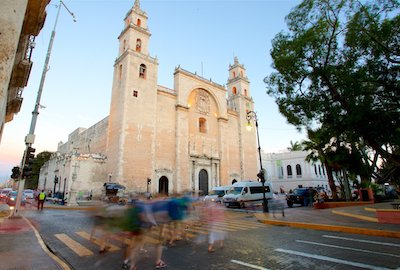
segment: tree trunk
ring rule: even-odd
[[[329,185],[332,192],[332,197],[334,201],[337,201],[338,197],[337,196],[337,192],[335,183],[333,177],[333,171],[331,167],[326,163],[328,162],[324,162],[325,167],[327,172],[328,180]]]

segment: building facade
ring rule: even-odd
[[[23,101],[22,95],[23,89],[27,85],[32,66],[31,56],[35,44],[34,40],[41,30],[44,24],[46,16],[46,8],[51,0],[2,0],[0,12],[0,31],[1,35],[0,42],[0,142],[5,123],[12,121],[15,114],[19,112]]]
[[[267,174],[267,181],[271,181],[274,191],[279,192],[288,192],[298,187],[322,187],[329,192],[330,188],[328,182],[328,178],[325,167],[320,161],[312,162],[306,162],[307,151],[290,151],[292,152],[276,153],[262,153],[262,160],[263,166],[266,170]]]
[[[92,155],[97,154],[105,158],[103,175],[100,177],[103,183],[108,181],[121,183],[130,190],[141,192],[168,193],[190,191],[207,193],[212,187],[230,184],[234,181],[249,179],[255,179],[258,171],[256,136],[255,130],[250,131],[246,129],[248,111],[253,111],[254,105],[245,68],[236,57],[228,69],[228,79],[226,87],[179,67],[174,70],[174,89],[158,85],[158,60],[151,56],[148,49],[151,35],[147,26],[148,17],[140,7],[140,2],[136,0],[133,7],[129,10],[124,19],[124,25],[119,37],[119,51],[114,66],[112,93],[109,116],[87,130],[80,128],[69,136],[68,142],[60,144],[57,151],[59,155]],[[93,182],[92,175],[81,175],[77,177]],[[46,173],[44,168],[40,178]]]

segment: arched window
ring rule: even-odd
[[[137,52],[141,52],[141,46],[142,44],[141,39],[137,39],[136,42],[136,50]]]
[[[126,47],[126,40],[124,40],[123,43],[123,51],[125,51]]]
[[[141,21],[138,17],[137,21],[136,25],[137,23],[137,26],[141,26]]]
[[[240,71],[241,77],[243,77],[243,71]]]
[[[247,90],[248,89],[244,89],[244,95],[247,96],[248,95]]]
[[[325,169],[323,164],[322,166],[322,170],[324,177],[325,175]]]
[[[146,77],[146,65],[142,64],[140,66],[139,73],[139,77],[145,79]]]
[[[119,71],[118,77],[120,81],[122,78],[122,65],[119,65],[119,70],[118,73]]]
[[[234,70],[233,73],[233,77],[236,77],[236,74]]]
[[[319,175],[321,175],[321,166],[319,164],[318,167]]]
[[[204,118],[199,118],[198,125],[199,123],[199,132],[204,133],[206,133],[206,119]]]
[[[288,178],[292,177],[292,170],[291,165],[287,165],[287,172]]]
[[[296,174],[297,176],[301,176],[302,174],[301,168],[300,164],[297,164],[296,167]]]
[[[315,175],[317,175],[317,168],[315,164],[314,163],[314,167]]]
[[[235,96],[237,94],[237,90],[236,87],[234,87],[232,88],[232,92]]]
[[[283,168],[284,167],[280,166],[278,168],[278,178],[283,178],[284,170],[283,172]]]

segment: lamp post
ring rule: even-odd
[[[248,121],[247,125],[247,129],[251,131],[252,126],[250,122],[251,119],[254,119],[255,123],[257,136],[258,150],[260,167],[260,171],[257,175],[260,180],[262,184],[263,200],[263,212],[269,212],[268,205],[268,200],[266,199],[265,188],[265,175],[264,170],[262,164],[261,150],[259,137],[258,124],[257,113],[253,111],[249,111],[246,115],[247,121]]]
[[[32,114],[31,122],[29,132],[25,138],[25,142],[26,148],[24,152],[23,159],[21,163],[21,171],[23,167],[24,168],[26,156],[29,154],[29,149],[34,149],[30,146],[34,143],[35,137],[34,133],[39,112],[39,110],[42,106],[40,103],[42,93],[45,80],[46,74],[49,68],[48,67],[52,48],[55,35],[55,32],[60,12],[62,5],[66,9],[73,18],[74,22],[76,22],[75,16],[67,7],[62,0],[60,0],[53,30],[52,31],[50,40],[43,69],[38,91],[35,105],[34,110]],[[25,181],[25,177],[21,174],[18,189],[19,190],[14,210],[12,217],[19,217],[19,211],[21,203],[22,195],[24,189]]]

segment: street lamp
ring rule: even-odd
[[[268,200],[266,199],[265,188],[265,175],[264,170],[262,164],[261,150],[259,136],[258,125],[258,121],[256,112],[252,111],[248,111],[246,117],[248,122],[246,127],[249,131],[253,128],[250,122],[251,119],[254,119],[256,128],[258,146],[258,150],[260,166],[260,171],[257,175],[257,176],[260,180],[262,184],[263,200],[263,212],[269,212],[268,205]]]

